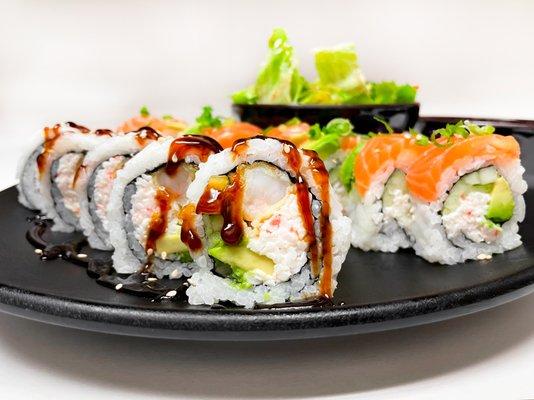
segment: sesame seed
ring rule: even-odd
[[[147,255],[149,255],[149,256],[153,254],[153,252],[154,252],[152,248],[148,248],[150,249],[147,249]]]
[[[405,133],[403,134],[404,138],[409,139],[411,138],[411,135],[409,133]]]
[[[283,147],[283,151],[286,153],[290,153],[291,149],[291,148],[288,144],[284,144]]]
[[[157,278],[155,277],[149,277],[148,276],[147,281],[152,281],[150,282],[154,281],[157,281]]]
[[[40,255],[41,253],[42,255],[43,251],[42,249],[35,249],[34,251],[35,253]]]
[[[174,155],[171,157],[172,162],[176,163],[178,162],[178,158],[176,154],[172,154]]]
[[[163,251],[162,253],[161,251],[161,257],[164,261],[167,257],[167,252]]]
[[[76,256],[79,258],[83,258],[81,259],[86,258],[87,258],[87,254],[81,253],[80,253]]]
[[[176,290],[172,290],[168,292],[167,292],[165,296],[168,297],[172,297],[176,296],[177,292]]]
[[[180,277],[181,277],[181,272],[176,269],[174,270],[173,270],[169,276],[172,279],[176,279]]]
[[[115,290],[119,290],[124,286],[122,285],[124,284],[120,283],[115,286]]]
[[[481,254],[477,256],[477,259],[480,260],[488,260],[492,258],[492,255],[488,254]]]

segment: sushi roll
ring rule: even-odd
[[[109,199],[107,213],[110,244],[115,248],[112,256],[114,269],[120,273],[133,273],[141,271],[161,277],[168,275],[172,278],[189,276],[196,267],[188,248],[183,241],[181,211],[186,202],[186,192],[196,173],[199,164],[206,161],[209,156],[222,150],[220,145],[211,138],[202,136],[185,136],[174,139],[166,138],[151,143],[125,163],[117,173]]]
[[[54,224],[52,229],[57,231],[70,232],[80,228],[79,221],[80,208],[77,195],[74,188],[76,181],[78,168],[81,164],[86,152],[94,148],[108,139],[113,133],[109,130],[90,131],[89,129],[71,122],[62,124],[57,124],[50,128],[46,127],[38,137],[29,152],[23,158],[19,166],[18,179],[19,201],[28,208],[39,210],[45,217],[53,220]]]
[[[182,232],[183,241],[193,250],[194,259],[201,268],[189,280],[187,292],[190,304],[212,304],[228,302],[249,308],[257,305],[309,300],[332,296],[337,284],[337,277],[349,247],[350,220],[342,215],[340,204],[331,189],[327,169],[314,151],[300,151],[291,142],[263,137],[238,140],[232,147],[212,156],[201,166],[187,192],[190,204],[183,208],[182,217],[184,221]]]
[[[406,189],[412,197],[411,224],[407,225],[407,230],[414,240],[413,248],[418,255],[431,262],[453,264],[472,259],[491,258],[491,254],[500,253],[517,247],[522,243],[517,226],[525,217],[525,202],[523,198],[527,185],[523,178],[524,169],[521,165],[519,144],[513,137],[492,134],[493,129],[483,129],[470,124],[448,126],[450,132],[459,131],[462,135],[449,136],[445,144],[431,145],[411,167],[406,175]]]
[[[411,134],[390,134],[379,134],[368,139],[360,149],[356,148],[340,167],[336,188],[340,194],[345,213],[349,216],[352,222],[351,237],[351,242],[353,246],[366,251],[396,252],[400,248],[410,248],[411,240],[405,229],[405,225],[411,223],[411,199],[406,190],[405,176],[411,165],[427,148]]]
[[[144,127],[139,130],[111,138],[107,141],[88,152],[84,158],[78,169],[75,187],[78,196],[80,207],[80,225],[91,247],[103,250],[113,250],[109,239],[109,231],[107,213],[107,207],[112,187],[117,173],[124,165],[127,160],[151,143],[161,138],[160,133],[149,127]]]

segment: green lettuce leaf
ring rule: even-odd
[[[315,51],[315,64],[318,76],[319,83],[324,87],[332,86],[342,91],[353,92],[367,92],[366,81],[358,65],[358,59],[354,44],[346,44],[327,49],[320,49]]]
[[[331,48],[320,49],[315,51],[315,64],[318,76],[318,80],[310,85],[308,91],[302,101],[303,104],[344,104],[349,103],[356,98],[360,98],[362,102],[366,102],[369,96],[369,90],[362,72],[359,67],[357,54],[354,45],[349,44],[345,45],[341,45]]]
[[[253,104],[257,103],[268,104],[295,104],[307,89],[308,84],[304,77],[301,76],[297,66],[297,61],[294,55],[293,47],[289,44],[287,36],[283,29],[277,28],[273,32],[269,40],[269,55],[267,61],[262,68],[254,85],[244,90],[236,92],[232,96],[232,100],[237,104]]]
[[[413,103],[416,97],[417,89],[416,87],[409,85],[398,85],[392,81],[386,81],[382,82],[374,82],[370,84],[370,92],[371,102],[374,104],[406,104]]]
[[[355,180],[354,173],[354,167],[356,158],[359,153],[363,148],[367,140],[362,140],[360,144],[352,150],[350,152],[340,166],[338,172],[338,178],[348,193],[351,191],[353,184]]]
[[[303,146],[303,148],[316,151],[321,159],[326,159],[340,149],[341,141],[341,137],[353,134],[353,127],[349,120],[341,118],[337,118],[330,121],[322,130],[318,124],[313,125],[310,129],[309,133],[310,139]]]

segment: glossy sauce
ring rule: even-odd
[[[147,142],[150,141],[154,141],[158,140],[161,136],[157,131],[150,127],[146,126],[134,132],[136,132],[135,138],[139,145],[143,147],[146,146]]]
[[[171,207],[173,198],[172,194],[167,191],[165,187],[161,186],[157,189],[155,198],[159,211],[153,214],[149,225],[145,247],[147,251],[152,250],[151,255],[155,254],[156,248],[156,242],[165,232],[167,228],[167,215]]]
[[[180,214],[180,218],[182,219],[181,234],[181,238],[182,242],[186,244],[191,251],[195,252],[201,250],[203,245],[201,240],[199,236],[196,231],[195,224],[195,218],[196,216],[195,207],[193,204],[189,204],[181,209]]]
[[[51,128],[45,126],[43,134],[44,136],[43,149],[36,159],[36,161],[40,177],[45,172],[48,162],[50,154],[54,147],[56,142],[61,135],[61,127],[58,123]]]
[[[221,200],[221,214],[223,218],[223,225],[220,233],[223,241],[230,245],[236,245],[240,243],[243,237],[244,231],[244,224],[242,212],[243,210],[243,197],[244,191],[242,173],[238,168],[237,172],[234,174],[232,183],[220,194]]]
[[[197,204],[196,209],[196,213],[201,214],[205,214],[212,215],[221,213],[222,204],[222,200],[221,191],[213,188],[208,184],[200,198]]]
[[[93,133],[97,136],[113,136],[113,131],[112,131],[109,129],[98,129]]]
[[[86,127],[75,123],[70,121],[69,121],[65,123],[66,125],[79,131],[85,134],[91,132],[89,131],[91,130]]]
[[[330,214],[331,210],[330,203],[330,197],[329,174],[323,162],[315,151],[302,150],[309,158],[310,167],[315,181],[319,187],[321,192],[321,206],[320,225],[322,249],[322,260],[323,268],[321,280],[321,294],[325,297],[332,298],[332,265],[333,261],[332,246],[333,234],[330,219]]]
[[[171,144],[169,148],[167,163],[165,169],[166,173],[170,176],[174,175],[180,164],[185,160],[186,156],[197,156],[201,162],[205,162],[209,156],[222,150],[220,144],[213,139],[205,136],[195,135],[186,135],[174,140]]]

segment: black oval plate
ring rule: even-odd
[[[15,187],[0,192],[0,309],[6,312],[36,320],[71,327],[110,333],[163,338],[210,340],[262,340],[310,338],[378,331],[427,323],[463,315],[496,306],[534,291],[534,211],[527,206],[527,216],[521,227],[524,246],[486,261],[470,262],[449,267],[430,264],[417,257],[409,250],[394,254],[368,253],[351,249],[339,277],[339,286],[335,294],[335,305],[319,307],[298,307],[279,309],[246,310],[237,308],[217,309],[190,306],[182,302],[165,301],[157,303],[147,299],[118,292],[100,285],[88,276],[83,268],[62,260],[41,262],[24,236],[29,225],[26,218],[34,214],[18,204]],[[523,124],[507,133],[519,133],[524,156],[523,160],[528,172],[532,171],[530,157],[532,122],[529,129]],[[421,129],[446,121],[424,118],[419,125]],[[534,201],[534,190],[529,190],[525,197],[528,205]],[[527,182],[532,183],[531,175],[527,174]]]

